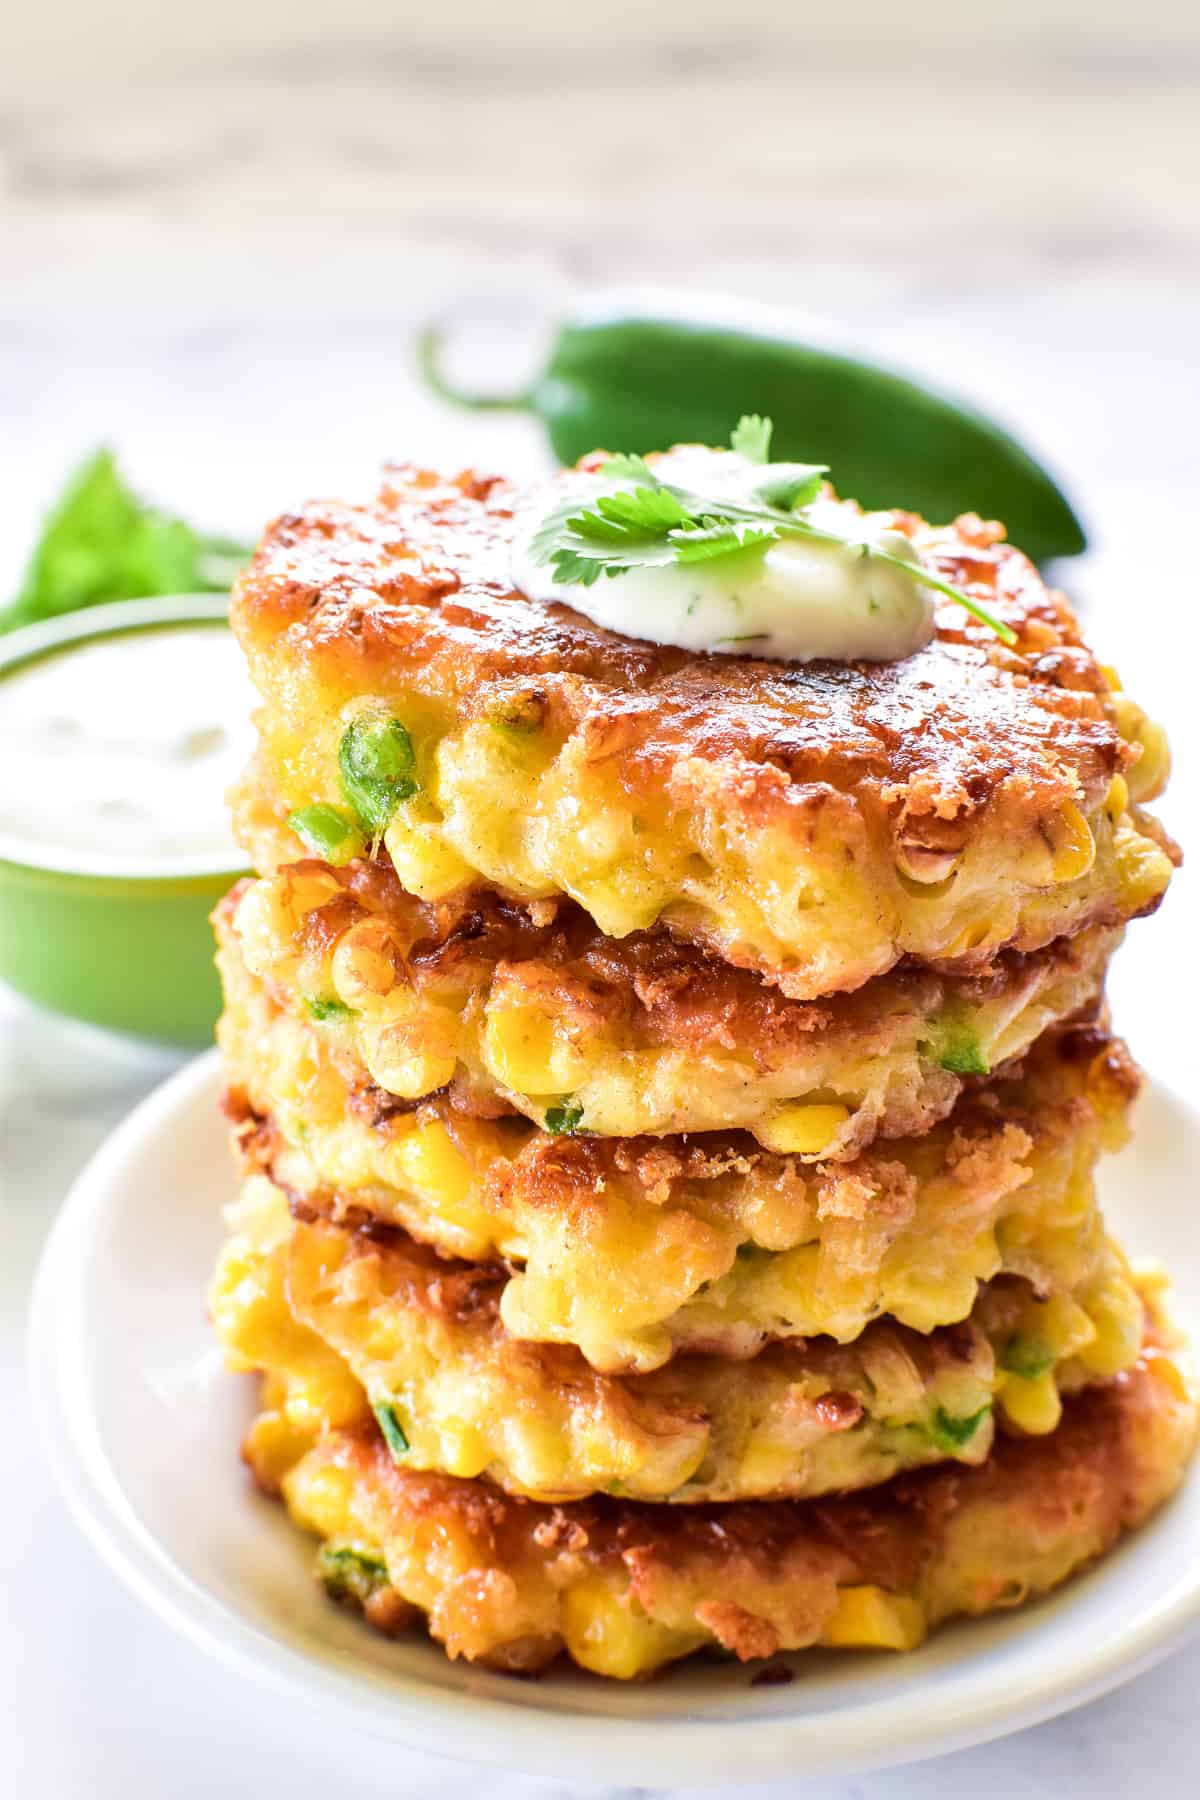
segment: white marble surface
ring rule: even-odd
[[[1196,318],[1200,249],[1195,35],[1157,8],[1138,49],[1079,37],[1079,9],[1036,9],[1020,42],[997,41],[971,64],[935,47],[906,69],[900,51],[796,45],[751,51],[730,36],[644,52],[620,43],[584,57],[540,42],[530,56],[409,48],[201,48],[139,88],[0,78],[0,587],[14,575],[37,514],[71,457],[102,437],[115,441],[144,485],[210,523],[252,531],[267,513],[310,491],[361,488],[389,451],[537,466],[541,440],[526,422],[489,418],[470,428],[415,390],[407,350],[414,320],[454,298],[494,317],[557,304],[576,286],[647,280],[785,301],[972,392],[1013,419],[1068,472],[1094,525],[1095,553],[1070,578],[1130,685],[1171,722],[1182,767],[1167,817],[1195,844],[1200,733],[1186,650],[1195,648]],[[71,1175],[172,1059],[54,1021],[0,995],[0,1417],[0,1714],[5,1792],[26,1800],[242,1800],[283,1789],[303,1800],[349,1785],[357,1800],[398,1793],[466,1797],[482,1777],[454,1763],[379,1751],[236,1684],[140,1611],[77,1536],[48,1480],[25,1397],[21,1350],[25,1298],[38,1247]],[[1105,1702],[1007,1742],[916,1769],[796,1788],[825,1800],[1056,1799],[1194,1793],[1199,1644]],[[1157,921],[1136,927],[1113,984],[1118,1020],[1145,1061],[1183,1087],[1196,1082],[1194,880],[1185,874]],[[498,1770],[484,1778],[496,1796],[576,1796],[582,1771],[565,1770],[557,1786]]]

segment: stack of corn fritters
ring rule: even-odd
[[[402,468],[369,506],[317,504],[272,526],[234,599],[233,620],[262,698],[259,754],[237,798],[238,827],[259,872],[218,909],[227,1103],[245,1181],[211,1293],[214,1319],[234,1367],[262,1371],[262,1409],[244,1448],[254,1473],[320,1541],[320,1578],[386,1631],[422,1616],[450,1653],[525,1672],[565,1654],[597,1673],[631,1678],[707,1646],[749,1659],[813,1645],[911,1648],[942,1618],[1012,1605],[1059,1582],[1145,1518],[1174,1487],[1196,1436],[1196,1413],[1148,1280],[1135,1278],[1096,1210],[1093,1165],[1122,1140],[1138,1077],[1103,1013],[1104,970],[1128,920],[1158,905],[1176,853],[1144,806],[1166,779],[1164,739],[1082,644],[1072,612],[996,528],[969,516],[942,530],[897,513],[924,562],[1012,626],[1015,648],[947,600],[929,646],[899,663],[794,665],[688,652],[618,637],[511,588],[514,492],[505,482]]]

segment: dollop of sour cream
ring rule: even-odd
[[[910,539],[888,526],[888,514],[862,514],[846,503],[823,496],[804,509],[803,519],[849,542],[832,543],[785,536],[766,547],[701,562],[635,567],[615,577],[604,574],[590,586],[556,583],[552,568],[533,561],[532,542],[551,513],[576,497],[583,508],[614,485],[613,479],[571,470],[547,484],[519,514],[512,556],[512,584],[528,597],[542,603],[563,603],[612,632],[682,649],[800,662],[818,659],[892,661],[909,656],[929,641],[934,631],[934,596],[914,575],[863,551],[883,550],[917,570],[920,563]],[[771,475],[773,466],[754,464],[734,452],[685,446],[653,461],[658,479],[717,498],[749,503],[755,485]]]
[[[254,697],[238,646],[225,625],[165,624],[67,646],[0,676],[0,830],[5,854],[54,867],[121,874],[236,869],[245,861],[231,834],[225,793],[250,756]]]

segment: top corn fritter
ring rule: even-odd
[[[1168,764],[1164,738],[1082,643],[1072,610],[996,527],[969,515],[944,528],[898,512],[889,522],[918,549],[923,565],[978,600],[1016,633],[1011,648],[951,599],[939,604],[933,640],[899,662],[790,664],[655,645],[607,632],[567,606],[538,604],[514,589],[509,566],[518,491],[501,480],[395,468],[372,504],[316,503],[273,524],[234,596],[232,619],[261,695],[261,753],[238,802],[241,834],[260,869],[305,853],[286,821],[299,815],[305,845],[336,862],[371,846],[390,858],[405,889],[428,901],[481,881],[533,902],[568,893],[613,937],[659,925],[739,966],[758,970],[799,1000],[858,986],[907,957],[956,972],[986,968],[1002,949],[1034,950],[1091,922],[1117,923],[1153,909],[1169,881],[1175,850],[1140,805],[1162,789]]]

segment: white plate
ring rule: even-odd
[[[35,1399],[56,1471],[81,1523],[104,1556],[161,1617],[244,1673],[375,1737],[537,1773],[616,1783],[699,1783],[862,1770],[960,1748],[1047,1718],[1094,1697],[1149,1666],[1200,1620],[1200,1479],[1194,1476],[1174,1504],[1094,1572],[1033,1609],[947,1629],[910,1657],[803,1654],[792,1685],[756,1688],[740,1666],[688,1664],[650,1683],[623,1686],[564,1671],[529,1683],[454,1664],[420,1636],[388,1641],[329,1604],[310,1577],[312,1549],[277,1506],[255,1495],[236,1455],[253,1397],[246,1383],[224,1373],[205,1318],[203,1293],[220,1237],[219,1207],[234,1189],[212,1055],[187,1067],[149,1098],[115,1133],[78,1180],[47,1245],[34,1296],[30,1341]],[[1200,1121],[1179,1099],[1153,1088],[1141,1104],[1135,1145],[1107,1169],[1105,1198],[1114,1225],[1133,1250],[1162,1255],[1174,1270],[1177,1314],[1200,1338],[1200,1257],[1193,1220]]]

